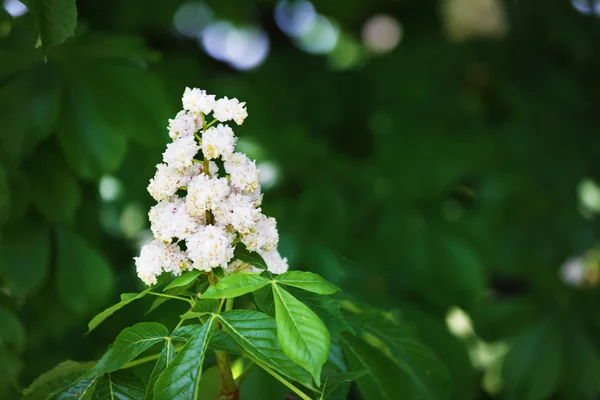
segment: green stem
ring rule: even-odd
[[[211,122],[206,125],[205,124],[204,130],[208,129],[210,127],[215,124],[218,120],[217,119],[213,119]]]
[[[312,400],[312,399],[290,382],[265,365],[260,363],[256,360],[253,360],[256,365],[263,369],[291,390],[296,394],[303,400]]]
[[[148,294],[155,295],[155,296],[169,298],[184,301],[191,305],[192,307],[194,306],[194,302],[190,299],[188,299],[183,297],[172,295],[161,293],[152,292],[148,292]]]

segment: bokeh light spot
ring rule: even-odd
[[[317,15],[314,6],[310,2],[301,0],[299,1],[294,1],[282,0],[277,3],[274,11],[276,23],[281,30],[289,36],[296,37],[302,36],[308,33],[312,28],[315,22]]]
[[[210,23],[213,18],[213,12],[208,6],[200,2],[187,2],[180,6],[174,15],[173,22],[175,29],[181,34],[187,37],[193,38],[198,37],[206,26]]]
[[[302,36],[296,39],[296,43],[299,48],[309,53],[316,54],[326,54],[333,50],[337,44],[340,33],[339,28],[336,24],[327,18],[318,14],[310,30]]]
[[[371,16],[364,24],[362,30],[362,41],[367,48],[374,53],[383,54],[392,51],[401,41],[403,34],[403,30],[401,25],[394,17],[384,14]]]
[[[13,18],[18,17],[27,13],[28,9],[24,4],[17,0],[5,0],[3,4],[3,5],[5,9]]]

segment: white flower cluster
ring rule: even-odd
[[[158,275],[165,271],[179,276],[184,270],[195,269],[207,271],[220,266],[230,272],[245,267],[244,263],[234,259],[234,247],[241,242],[251,251],[256,251],[263,257],[272,273],[278,274],[287,271],[287,259],[281,257],[277,249],[279,238],[275,219],[262,214],[260,207],[262,200],[258,177],[260,172],[253,161],[243,154],[235,152],[236,137],[231,127],[221,124],[211,126],[217,122],[234,121],[238,126],[242,124],[247,116],[245,103],[225,97],[218,99],[202,90],[186,88],[182,99],[183,109],[168,124],[169,135],[173,141],[168,144],[163,156],[163,163],[157,165],[156,175],[150,180],[148,191],[158,203],[150,210],[149,215],[154,241],[142,247],[140,256],[135,258],[138,277],[149,285],[156,284]],[[211,160],[221,159],[225,168],[221,175],[216,163]],[[207,118],[212,113],[214,122],[207,122]]]

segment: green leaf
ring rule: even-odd
[[[169,290],[165,292],[171,295],[184,296],[188,297],[194,295],[188,291],[188,286],[180,286]],[[162,304],[166,302],[174,299],[166,297],[156,297],[146,314],[149,314]],[[189,286],[193,285],[190,282]]]
[[[234,252],[234,258],[249,264],[255,267],[260,269],[267,270],[268,268],[266,263],[262,256],[256,252],[250,252],[242,242],[236,245]]]
[[[77,181],[67,166],[57,152],[40,151],[36,152],[35,163],[30,165],[28,172],[31,182],[31,192],[33,204],[49,219],[55,221],[71,221],[75,218],[75,213],[81,201],[81,195],[79,185]]]
[[[392,360],[376,349],[366,343],[359,338],[349,333],[342,333],[342,342],[345,354],[352,369],[357,370],[366,370],[369,374],[357,379],[358,386],[363,396],[368,400],[396,400],[399,393],[404,394],[408,386],[402,373]]]
[[[126,152],[126,138],[122,131],[105,115],[111,111],[105,107],[98,107],[102,93],[92,90],[90,80],[94,78],[86,76],[82,71],[72,69],[65,71],[70,77],[64,109],[58,133],[59,142],[69,164],[84,179],[96,179],[106,173],[114,171],[119,167]],[[119,93],[109,93],[114,98],[118,98]],[[93,68],[84,72],[94,75]]]
[[[341,385],[345,383],[351,382],[367,374],[367,370],[360,370],[358,371],[351,371],[333,375],[326,377],[323,386],[321,397],[321,399],[326,399]]]
[[[64,42],[68,37],[73,36],[77,23],[77,10],[75,0],[46,0],[42,1],[36,0],[23,0],[23,2],[29,9],[39,34],[44,52],[47,54],[50,48],[57,46]]]
[[[215,328],[215,316],[208,319],[197,332],[189,340],[173,360],[159,376],[155,385],[155,400],[181,400],[196,399],[198,396],[199,384],[202,373],[203,361],[210,339]]]
[[[103,322],[103,321],[114,313],[132,302],[145,296],[149,291],[150,293],[151,287],[139,293],[125,293],[121,294],[121,301],[118,303],[104,310],[92,318],[88,324],[88,333],[90,332]]]
[[[258,290],[253,293],[254,302],[257,308],[264,313],[271,317],[275,318],[275,308],[273,294],[271,287],[265,287]]]
[[[314,312],[284,289],[273,283],[273,294],[275,303],[278,338],[284,352],[291,360],[309,371],[315,380],[316,384],[320,386],[320,376],[322,367],[328,357],[330,346],[330,335],[325,325]]]
[[[120,371],[115,373],[108,373],[102,376],[97,382],[93,398],[96,400],[139,400],[144,398],[145,388],[143,382],[137,377],[131,373],[128,373],[124,371]]]
[[[100,360],[95,368],[95,372],[99,374],[115,371],[119,369],[144,351],[168,338],[169,332],[166,327],[161,324],[153,322],[142,322],[123,330],[117,337],[112,347]]]
[[[160,375],[172,361],[174,356],[174,351],[172,339],[168,337],[153,369],[149,379],[148,384],[144,398],[146,400],[152,400],[154,397],[154,390],[156,381]]]
[[[315,293],[325,295],[332,294],[341,290],[318,275],[310,272],[302,271],[289,271],[275,277],[275,280],[280,284],[291,286]]]
[[[529,327],[516,339],[505,359],[502,370],[505,386],[505,399],[510,400],[536,400],[550,398],[558,383],[562,365],[561,352],[562,331],[559,321],[555,318],[546,318]]]
[[[254,273],[239,273],[227,276],[219,280],[215,286],[211,286],[201,295],[200,299],[209,299],[232,298],[241,296],[250,293],[263,287],[269,284],[270,280]]]
[[[0,227],[10,219],[11,204],[11,193],[8,176],[4,167],[0,163]]]
[[[40,287],[46,278],[50,262],[50,232],[48,226],[39,219],[25,218],[5,226],[4,234],[0,243],[0,273],[9,291],[19,296],[24,296],[34,292]]]
[[[226,332],[219,330],[215,330],[212,335],[210,340],[209,347],[215,350],[219,350],[226,351],[232,354],[241,355],[240,351],[233,339]],[[194,323],[193,325],[185,325],[177,329],[171,333],[171,338],[176,341],[180,341],[187,342],[202,326]]]
[[[23,390],[23,400],[43,400],[47,398],[52,394],[58,392],[66,388],[88,371],[96,364],[92,362],[88,362],[82,363],[68,360],[59,364],[52,369],[42,374],[27,388]]]
[[[57,287],[60,298],[68,307],[79,314],[83,314],[93,308],[104,304],[112,292],[114,284],[114,272],[104,257],[100,254],[88,243],[76,234],[66,229],[57,229]]]
[[[163,292],[173,288],[185,286],[191,283],[197,279],[204,272],[197,270],[194,270],[183,273],[181,276],[175,278],[172,282],[163,289]]]
[[[10,165],[18,165],[26,156],[30,155],[36,146],[50,136],[54,130],[59,117],[61,93],[62,91],[61,80],[52,65],[43,64],[19,75],[10,80],[0,88],[0,118],[3,122],[3,127],[7,134],[0,134],[0,148],[3,149],[2,158]],[[39,54],[36,50],[35,58],[39,61]],[[17,52],[14,57],[20,57]],[[46,168],[41,168],[43,172]]]
[[[25,349],[26,337],[25,329],[24,328],[20,321],[14,313],[0,306],[0,344],[13,346],[17,352],[21,352]]]
[[[222,314],[218,317],[222,325],[227,332],[242,350],[249,359],[257,361],[293,380],[300,382],[309,387],[311,386],[311,378],[307,371],[289,359],[284,353],[277,337],[277,330],[276,323],[274,319],[260,312],[249,310],[233,310]]]
[[[52,398],[52,400],[88,400],[92,399],[99,377],[95,375],[91,376],[86,375],[81,378],[65,388],[57,392]]]
[[[403,398],[410,400],[436,400],[449,398],[449,376],[444,366],[434,354],[419,343],[409,338],[399,338],[394,345],[388,346],[373,336],[365,336],[373,345],[349,333],[342,333],[342,345],[350,366],[352,370],[366,369],[369,374],[357,380],[360,391],[367,400],[376,399],[397,399],[397,393],[403,393]]]

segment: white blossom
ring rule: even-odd
[[[169,119],[169,123],[168,127],[170,139],[175,139],[179,137],[193,136],[201,127],[201,121],[200,119],[189,114],[185,111],[180,111],[174,119]]]
[[[226,157],[233,153],[236,140],[232,129],[226,125],[221,124],[209,128],[202,134],[202,152],[205,157],[209,159],[214,159],[221,156]]]
[[[213,114],[216,119],[221,122],[226,122],[231,120],[235,121],[237,125],[242,125],[244,121],[248,114],[245,106],[245,102],[239,102],[239,100],[235,98],[229,99],[228,97],[224,97],[216,101]]]
[[[223,178],[211,177],[204,174],[196,176],[192,179],[188,186],[186,202],[189,212],[193,215],[202,215],[207,211],[216,208],[219,203],[229,194],[230,188],[228,185],[227,179]]]
[[[215,106],[215,95],[210,95],[206,93],[206,91],[195,88],[193,89],[186,87],[182,99],[183,109],[195,114],[204,113],[202,114],[206,115],[213,111],[213,107]]]
[[[286,272],[288,268],[287,258],[282,258],[277,249],[273,249],[269,251],[260,250],[256,251],[262,256],[265,261],[270,272],[276,274],[280,274]]]
[[[256,251],[260,249],[267,251],[271,250],[277,247],[279,239],[278,231],[276,225],[276,219],[260,214],[257,222],[251,231],[243,235],[241,239],[249,251]]]
[[[255,227],[259,220],[261,208],[256,208],[252,197],[247,195],[232,193],[213,209],[213,213],[218,224],[223,225],[231,225],[237,231],[243,234],[248,233]]]
[[[136,265],[137,276],[148,285],[152,285],[157,283],[157,277],[164,271],[172,272],[176,275],[181,274],[182,270],[187,269],[185,254],[175,245],[167,245],[157,240],[147,244],[141,248],[140,256],[134,258]]]
[[[230,176],[231,184],[235,187],[248,193],[254,192],[259,187],[259,176],[260,172],[256,166],[255,161],[250,160],[245,154],[239,153],[233,153],[232,155],[226,158],[224,163],[225,169]]]
[[[205,224],[205,215],[197,216],[191,216],[188,212],[185,199],[175,195],[171,198],[161,201],[150,209],[149,214],[149,219],[151,223],[151,229],[155,238],[167,244],[171,243],[174,237],[181,239],[186,239],[196,232],[199,226]]]
[[[163,161],[171,167],[182,169],[189,168],[193,163],[193,158],[200,148],[195,140],[194,136],[184,136],[176,139],[171,143],[167,144],[167,148],[163,154]]]
[[[213,268],[220,266],[226,268],[229,261],[233,258],[234,248],[231,244],[234,238],[232,234],[228,233],[222,226],[207,225],[200,228],[197,233],[187,239],[187,253],[192,262],[193,268],[205,271],[209,271]]]

